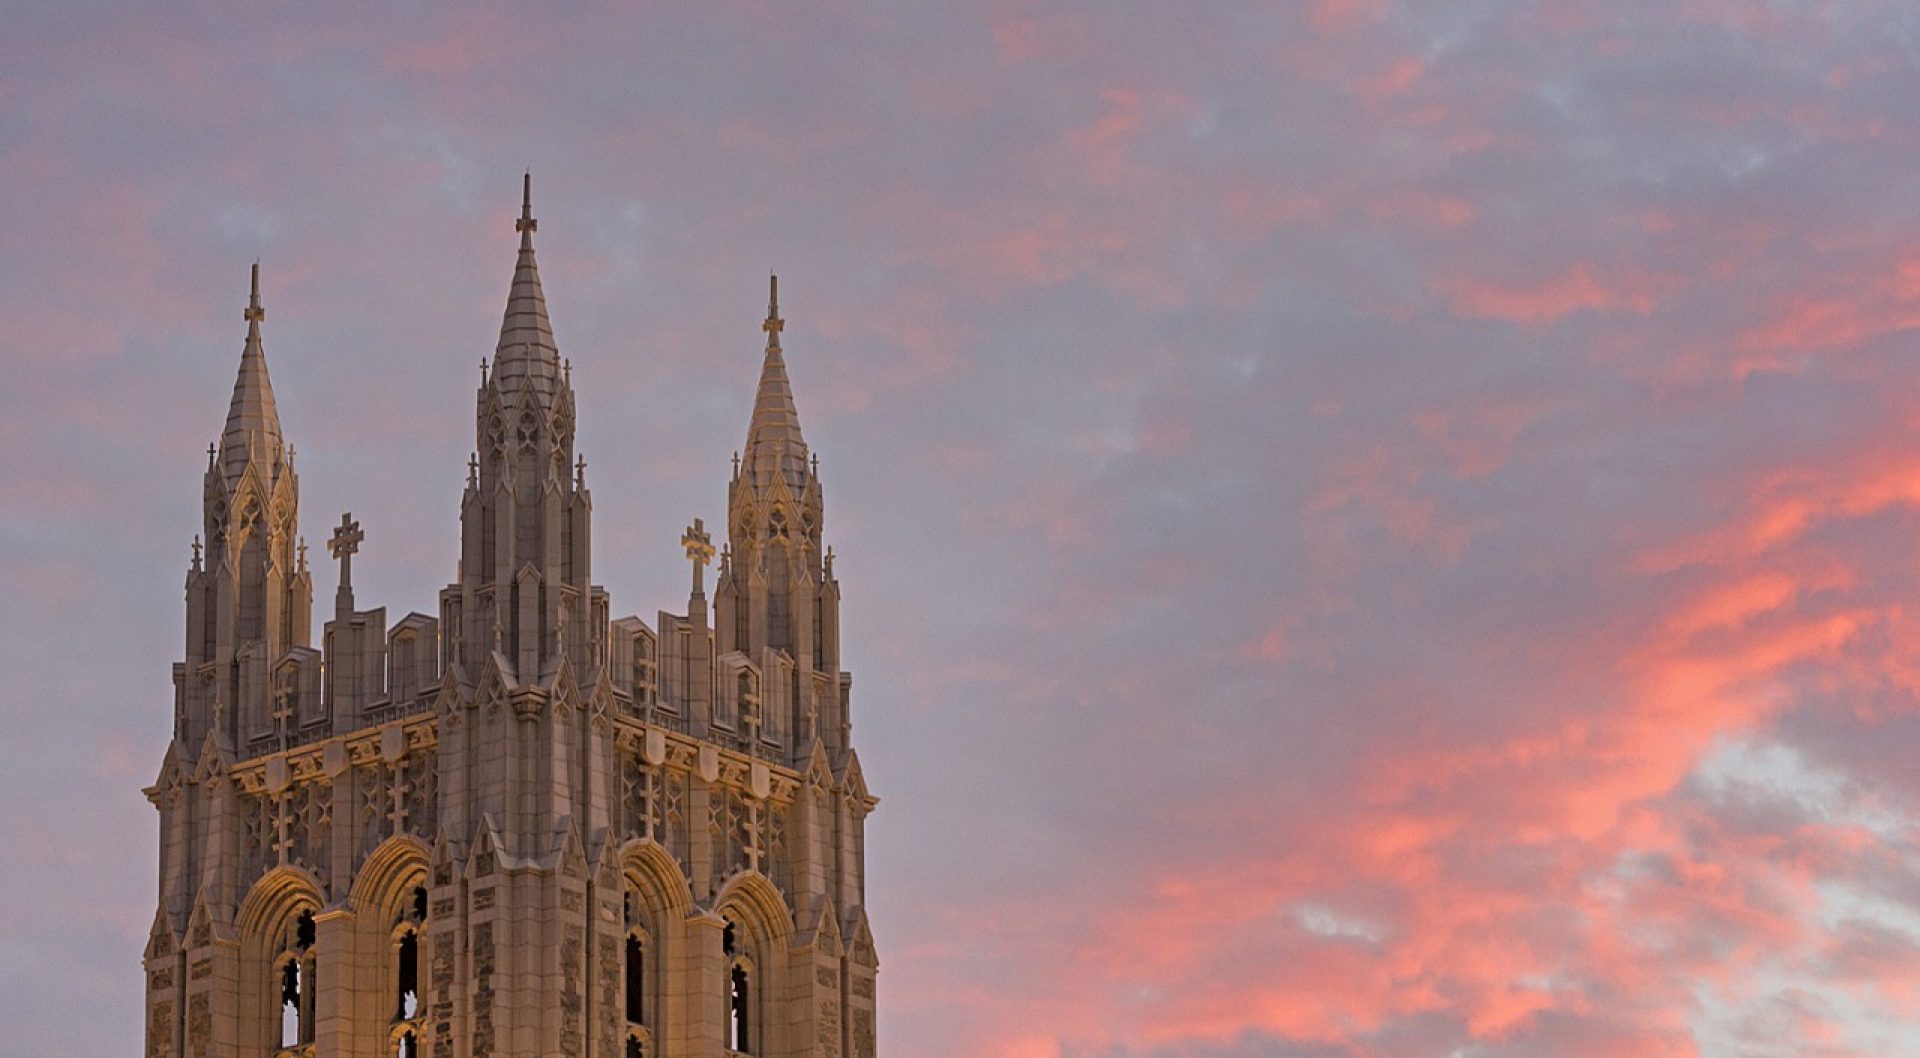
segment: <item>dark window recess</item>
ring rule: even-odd
[[[750,999],[749,991],[750,987],[749,976],[745,968],[737,965],[731,968],[729,1006],[729,1045],[732,1050],[744,1053],[750,1051],[749,1017]]]
[[[402,1020],[414,1018],[418,1011],[418,936],[410,929],[401,939],[397,952],[397,1005],[395,1017]]]
[[[629,1023],[643,1024],[645,1019],[645,983],[644,966],[645,958],[644,945],[638,937],[629,935],[626,941],[625,956],[626,982],[626,1018]]]
[[[302,987],[301,973],[298,959],[290,957],[283,964],[280,980],[281,1021],[280,1042],[281,1047],[297,1046],[301,1041]]]

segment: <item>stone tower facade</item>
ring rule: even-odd
[[[720,1056],[870,1058],[875,1052],[875,951],[864,905],[864,820],[875,805],[851,742],[850,675],[841,667],[838,584],[823,539],[823,491],[788,386],[775,284],[755,407],[728,486],[728,520],[710,618],[703,571],[716,552],[700,520],[682,537],[693,579],[684,614],[612,618],[608,594],[591,580],[591,496],[573,446],[577,409],[569,365],[558,353],[535,260],[529,184],[518,225],[520,243],[497,350],[482,370],[461,520],[458,578],[440,593],[438,616],[357,609],[350,576],[361,528],[345,515],[327,545],[340,566],[332,616],[311,643],[312,579],[298,529],[298,480],[267,372],[256,265],[242,358],[227,421],[204,474],[204,527],[187,574],[186,657],[174,666],[174,732],[149,798],[160,814],[159,900],[146,954],[147,1058],[610,1058]]]

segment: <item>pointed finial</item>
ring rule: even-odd
[[[578,457],[576,465],[576,487],[580,488],[584,488],[584,473],[586,466],[586,462],[583,455]]]
[[[247,307],[243,313],[243,319],[250,323],[258,323],[264,320],[264,310],[261,304],[259,280],[259,263],[257,259],[252,265],[249,302]]]
[[[778,302],[777,275],[770,273],[770,289],[768,315],[763,324],[763,329],[768,335],[768,349],[779,349],[779,333],[784,329],[784,321],[779,317]]]
[[[308,567],[308,546],[303,535],[299,539],[297,547],[298,557],[298,571],[302,573],[306,572]]]
[[[488,381],[489,363],[488,359],[483,357],[480,362],[481,382],[484,387]]]
[[[477,485],[477,472],[478,468],[477,453],[471,453],[468,464],[469,475],[467,483],[469,487],[473,487]]]
[[[530,236],[537,228],[537,221],[533,218],[531,210],[531,176],[530,169],[524,173],[523,186],[523,208],[521,216],[516,222],[515,230],[523,234],[523,245],[530,245]]]
[[[199,571],[202,565],[202,551],[203,547],[200,535],[195,533],[192,543],[192,570]]]
[[[737,449],[732,456],[732,465],[734,477],[738,478],[740,467],[740,454]]]
[[[829,545],[826,550],[824,557],[824,567],[825,575],[828,579],[832,579],[835,556],[831,545]]]
[[[571,381],[571,365],[570,358],[563,359],[563,372],[566,382],[570,387]]]

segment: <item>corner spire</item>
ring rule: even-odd
[[[272,462],[280,462],[283,444],[277,409],[266,365],[261,334],[265,313],[261,302],[259,282],[259,265],[257,261],[252,266],[249,301],[242,315],[248,326],[243,353],[220,446],[219,466],[228,484],[238,481],[252,455],[256,453]]]
[[[562,371],[534,256],[533,235],[538,226],[531,209],[531,171],[523,175],[522,211],[514,226],[522,237],[492,369],[492,381],[504,390],[530,389],[549,397],[560,387]]]

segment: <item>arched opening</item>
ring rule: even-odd
[[[622,963],[624,983],[624,1009],[627,1029],[624,1053],[628,1058],[645,1058],[653,1036],[648,1021],[650,1003],[647,995],[654,984],[648,974],[650,937],[642,911],[643,901],[633,889],[629,888],[624,897],[624,919],[627,929],[622,949]]]
[[[403,934],[397,949],[397,1004],[395,1017],[399,1020],[409,1020],[416,1016],[419,1008],[418,995],[418,938],[415,931],[409,929]]]
[[[664,969],[678,961],[681,935],[676,927],[686,919],[691,908],[688,887],[679,865],[656,843],[636,840],[623,849],[623,931],[613,940],[615,961],[622,973],[619,992],[613,997],[625,1019],[624,1045],[609,1058],[654,1058],[670,1045],[676,1027],[673,1022],[679,1007],[669,1002]]]
[[[645,1024],[645,948],[643,939],[638,935],[630,932],[626,939],[625,952],[626,986],[626,1020],[631,1024]]]
[[[303,910],[297,918],[286,948],[276,962],[280,1017],[279,1046],[285,1048],[301,1046],[313,1041],[314,1003],[317,959],[314,951],[317,933],[312,910]]]
[[[729,1001],[729,1048],[736,1052],[750,1054],[751,1048],[750,988],[751,984],[749,972],[744,965],[736,963],[730,968]]]
[[[281,1010],[280,1047],[295,1047],[301,1042],[302,976],[298,956],[290,956],[284,961],[281,972],[280,995]]]
[[[726,1002],[726,1043],[730,1053],[749,1054],[757,1034],[754,1023],[752,997],[752,963],[743,949],[740,927],[729,917],[725,921],[722,939],[723,952],[727,960],[726,978],[724,983]]]
[[[411,1022],[420,1015],[422,1007],[420,991],[420,942],[427,914],[427,889],[423,886],[415,886],[395,931],[394,964],[395,1012],[392,1019],[399,1022]],[[397,1038],[403,1041],[413,1036],[413,1031],[409,1030]],[[404,1058],[413,1058],[409,1050]]]
[[[417,1035],[411,1028],[402,1032],[395,1041],[394,1058],[419,1058]]]

